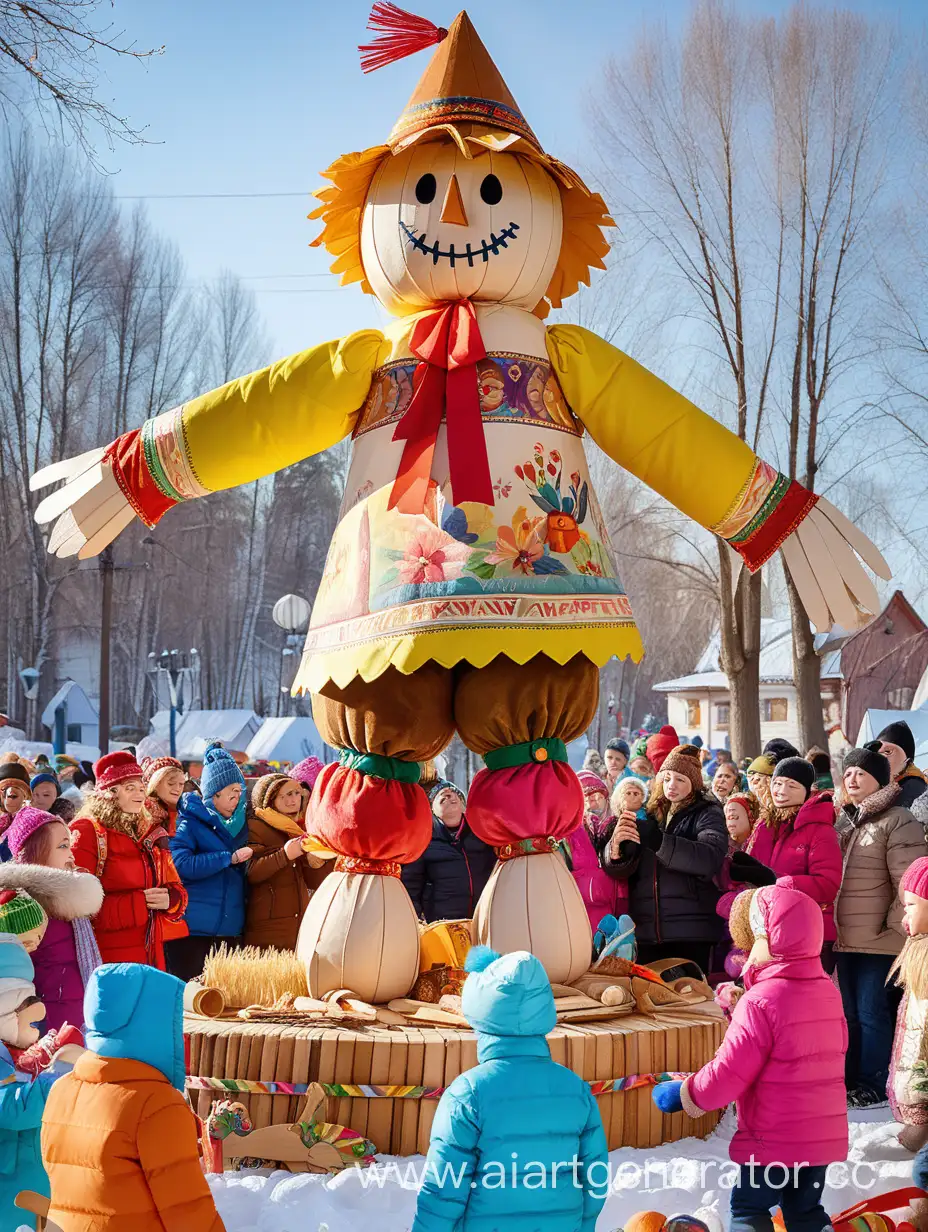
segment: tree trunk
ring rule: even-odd
[[[796,685],[800,754],[815,745],[823,749],[828,749],[821,694],[821,660],[814,648],[814,638],[809,621],[787,569],[786,576],[792,622],[792,638],[794,673]]]
[[[759,572],[752,575],[742,568],[733,595],[731,559],[727,546],[719,540],[720,588],[720,666],[728,678],[731,704],[729,729],[732,755],[736,763],[746,756],[757,756],[762,748],[760,728],[759,687],[761,576]]]

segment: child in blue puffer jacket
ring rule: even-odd
[[[470,973],[463,989],[463,1013],[477,1034],[478,1066],[458,1076],[442,1096],[433,1125],[424,1184],[420,1192],[412,1232],[492,1232],[504,1226],[508,1232],[592,1232],[608,1193],[608,1154],[601,1116],[588,1084],[573,1072],[553,1062],[545,1036],[556,1024],[555,1004],[549,980],[539,960],[525,951],[499,955],[485,947],[473,948],[465,965]]]
[[[237,945],[243,935],[245,922],[246,864],[253,850],[242,842],[247,837],[245,781],[232,756],[218,743],[209,745],[205,753],[200,794],[186,792],[179,800],[176,831],[171,840],[171,852],[177,872],[189,896],[185,917],[190,936],[168,942],[164,948],[168,972],[185,981],[199,977],[210,949],[222,943]]]

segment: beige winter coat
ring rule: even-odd
[[[900,953],[905,938],[902,928],[902,907],[898,895],[899,883],[904,872],[915,859],[928,854],[924,828],[908,810],[894,803],[900,792],[899,784],[892,783],[868,798],[859,806],[845,804],[837,816],[836,826],[842,850],[843,862],[842,881],[835,904],[835,920],[838,937],[835,949],[845,951],[893,955]]]

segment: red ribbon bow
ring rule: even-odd
[[[443,415],[446,419],[451,488],[455,505],[468,501],[491,505],[495,503],[480,408],[476,364],[487,356],[472,303],[465,299],[424,314],[414,326],[409,343],[412,353],[421,361],[416,367],[412,400],[396,428],[392,439],[407,441],[387,507],[396,508],[402,513],[423,513],[431,477],[432,460]]]

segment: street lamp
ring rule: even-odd
[[[178,713],[183,713],[185,701],[184,690],[185,683],[193,678],[194,674],[199,672],[199,654],[197,648],[191,648],[188,654],[177,649],[169,650],[165,649],[158,655],[151,651],[148,656],[148,672],[152,679],[152,685],[157,703],[159,695],[158,683],[163,674],[167,684],[170,707],[169,716],[169,735],[170,755],[176,758],[176,718]],[[194,691],[191,687],[191,698]]]
[[[292,593],[282,597],[273,605],[272,616],[275,624],[287,633],[286,642],[281,652],[277,711],[279,715],[281,698],[285,693],[290,699],[292,683],[295,678],[298,662],[297,655],[302,639],[302,634],[308,623],[311,612],[311,605],[304,597]],[[288,703],[288,714],[292,709],[292,698]]]

